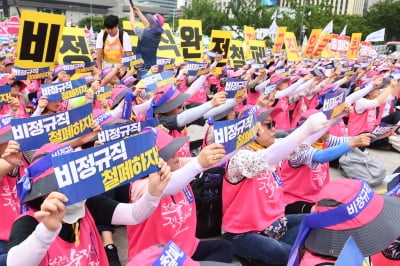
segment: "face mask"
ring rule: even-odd
[[[79,220],[80,218],[84,217],[85,213],[85,206],[86,200],[79,202],[66,207],[66,213],[63,219],[63,221],[67,223],[72,224]]]

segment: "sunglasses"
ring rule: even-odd
[[[272,120],[264,123],[262,124],[267,127],[269,129],[275,128],[276,122]]]

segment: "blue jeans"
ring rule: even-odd
[[[7,256],[7,248],[8,242],[2,241],[0,241],[0,266],[6,266]]]
[[[305,214],[293,214],[286,216],[288,220],[287,227],[287,232],[281,239],[277,240],[265,236],[257,232],[251,232],[240,234],[225,233],[222,238],[229,241],[234,245],[236,254],[241,257],[259,260],[269,264],[287,265],[287,263],[292,246],[296,238],[300,224]]]

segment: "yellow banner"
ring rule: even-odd
[[[227,64],[227,59],[229,51],[230,44],[232,36],[232,32],[228,31],[216,30],[212,30],[210,41],[209,49],[219,54],[223,55],[217,66],[216,72],[213,73],[216,74],[221,74],[222,72],[222,67]]]
[[[179,25],[180,41],[182,53],[184,60],[194,61],[198,62],[202,62],[203,56],[202,28],[202,24],[201,20],[187,20],[179,19]]]
[[[72,63],[73,64],[86,63],[93,62],[92,58],[86,38],[85,32],[83,28],[64,27],[60,51],[58,55],[58,62],[62,64]]]
[[[53,67],[57,59],[61,43],[62,35],[66,19],[64,15],[60,15],[37,12],[26,10],[22,10],[20,24],[17,48],[17,56],[15,64],[17,67],[24,68],[33,68]]]
[[[165,23],[163,26],[164,31],[162,35],[160,43],[158,48],[157,55],[158,57],[171,58],[176,58],[175,63],[179,63],[183,61],[182,53],[177,44],[172,31],[169,24]]]
[[[320,34],[322,31],[322,29],[313,29],[311,33],[308,41],[306,47],[302,53],[302,56],[305,57],[311,57],[314,50],[318,42],[318,38]]]
[[[358,56],[359,48],[361,41],[362,33],[353,33],[351,39],[348,52],[347,54],[347,58],[355,58]]]
[[[320,57],[322,52],[327,46],[328,45],[330,40],[332,36],[332,34],[327,34],[321,33],[319,37],[319,40],[317,45],[313,52],[313,57],[316,58]]]
[[[138,43],[138,38],[134,33],[134,32],[130,23],[130,21],[123,21],[123,30],[127,32],[130,37],[132,46],[132,50],[133,54],[136,54],[136,51]],[[137,25],[143,27],[143,24],[140,22],[136,22]]]
[[[300,53],[298,48],[296,38],[293,32],[286,32],[284,37],[285,49],[287,55],[288,61],[297,62],[299,62],[301,59]]]
[[[250,45],[250,41],[255,40],[256,40],[256,37],[255,30],[253,27],[247,26],[245,24],[244,28],[244,32],[245,48],[245,58],[248,59],[252,59],[251,54]]]
[[[274,45],[273,48],[272,53],[274,56],[276,52],[277,53],[281,52],[282,49],[284,44],[284,38],[287,27],[279,27],[277,33]]]
[[[242,67],[245,63],[245,58],[243,46],[243,41],[239,40],[231,40],[231,43],[229,53],[229,62],[230,66],[236,69],[238,69]]]
[[[250,57],[245,59],[254,59],[257,63],[261,63],[263,61],[263,57],[265,57],[265,41],[257,40],[250,40],[249,43],[249,47]]]

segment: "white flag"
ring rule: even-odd
[[[325,27],[323,30],[323,33],[328,34],[333,33],[333,20],[331,20]]]
[[[278,26],[275,19],[274,19],[269,28],[268,33],[269,36],[274,35],[276,35],[276,33],[278,30]]]
[[[384,41],[385,32],[385,28],[384,28],[377,31],[371,33],[366,37],[365,41],[369,42],[373,42]]]
[[[347,27],[347,23],[342,30],[340,34],[340,36],[345,36],[346,35]]]
[[[305,47],[306,48],[308,41],[307,35],[305,35],[302,43],[301,51],[304,51]]]
[[[272,14],[271,19],[275,20],[277,17],[277,10],[274,10],[276,11]]]

